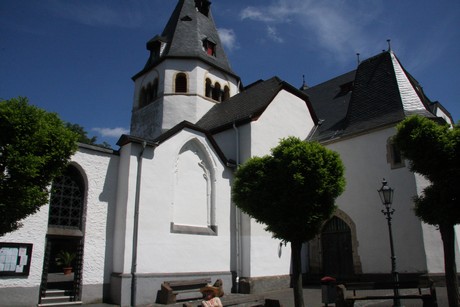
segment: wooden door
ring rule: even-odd
[[[353,264],[352,243],[350,227],[342,220],[338,217],[334,217],[327,222],[323,228],[321,235],[322,254],[323,274],[325,275],[343,279],[354,275]]]

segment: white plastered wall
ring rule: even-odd
[[[118,171],[118,157],[109,152],[89,149],[83,146],[71,158],[71,164],[77,168],[85,179],[86,191],[85,205],[86,211],[83,271],[83,285],[94,284],[102,284],[110,281],[103,278],[109,276],[111,269],[111,252],[113,223],[109,218],[114,209],[116,193],[116,186]],[[41,280],[48,222],[49,205],[45,205],[35,214],[30,216],[25,219],[21,228],[0,238],[0,242],[33,243],[31,267],[29,276],[22,278],[10,278],[6,277],[0,279],[0,287],[36,287],[40,285]]]
[[[381,211],[383,207],[377,191],[381,187],[383,177],[388,181],[388,185],[395,189],[393,204],[395,212],[392,218],[392,227],[397,264],[397,268],[400,273],[409,272],[427,272],[427,267],[423,231],[421,221],[414,215],[412,198],[417,192],[415,176],[405,167],[392,169],[387,150],[387,140],[396,133],[394,127],[391,127],[329,144],[327,147],[338,152],[345,166],[345,172],[347,183],[345,191],[337,200],[338,207],[348,215],[356,224],[358,251],[362,264],[362,273],[389,273],[391,269],[390,246],[387,221]]]
[[[243,127],[239,130],[249,133],[248,135],[242,137],[242,162],[251,156],[262,156],[270,153],[270,149],[278,145],[281,139],[291,136],[295,136],[305,140],[314,127],[314,123],[305,101],[294,95],[284,90],[281,90],[257,121],[252,122],[248,127]],[[290,274],[291,256],[290,245],[280,247],[280,240],[272,238],[272,234],[264,230],[265,226],[256,222],[252,219],[244,219],[243,232],[243,276],[250,277],[258,277],[267,276],[286,275]]]
[[[138,273],[165,273],[230,272],[230,187],[228,175],[224,166],[205,136],[192,130],[184,129],[157,147],[151,155],[147,154],[143,161],[140,202],[139,221],[138,265],[137,269]],[[204,156],[208,158],[207,165],[213,173],[213,206],[214,222],[217,227],[217,235],[207,235],[180,233],[173,232],[171,223],[179,216],[183,221],[184,215],[175,213],[175,194],[177,163],[181,150],[190,142],[196,145]],[[197,204],[191,203],[190,210],[197,208]],[[181,225],[185,226],[207,226],[205,225]],[[200,218],[198,224],[204,223]],[[189,182],[193,186],[195,182]],[[189,213],[193,216],[194,212]]]

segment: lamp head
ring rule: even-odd
[[[379,195],[383,205],[386,207],[391,207],[393,199],[393,197],[394,189],[390,188],[387,184],[387,182],[384,178],[382,182],[382,186],[378,191]]]

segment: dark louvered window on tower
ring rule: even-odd
[[[83,204],[84,206],[84,185],[82,177],[74,167],[69,167],[64,173],[64,174],[58,177],[53,181],[50,199],[49,224],[51,226],[60,226],[68,228],[72,228],[81,230],[82,222]]]
[[[187,78],[186,74],[182,73],[180,73],[176,75],[175,84],[175,92],[178,93],[186,93],[187,91]]]
[[[195,0],[195,4],[197,11],[198,11],[207,17],[208,17],[209,13],[210,7],[211,2],[207,0]]]
[[[211,56],[216,56],[216,44],[211,41],[207,39],[206,39],[204,40],[203,41],[203,48],[206,53]]]

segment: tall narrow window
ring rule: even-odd
[[[180,73],[176,75],[175,84],[175,92],[178,93],[186,93],[187,91],[187,77],[185,73]]]
[[[49,222],[49,226],[61,226],[69,228],[73,228],[81,230],[82,226],[82,220],[84,200],[84,183],[82,177],[76,168],[70,166],[64,173],[53,181],[50,199]]]
[[[393,142],[393,138],[389,138],[387,141],[387,159],[390,164],[392,169],[401,168],[401,167],[405,167],[404,158],[403,158],[399,149]]]
[[[230,97],[230,90],[228,86],[225,86],[224,88],[223,97],[222,101],[225,101],[229,99]]]
[[[222,95],[221,91],[221,87],[219,83],[216,82],[213,90],[213,96],[212,98],[217,101],[221,101],[221,97]]]
[[[212,96],[212,89],[213,91],[212,82],[209,78],[206,79],[205,92],[205,96],[209,98],[213,97]]]

